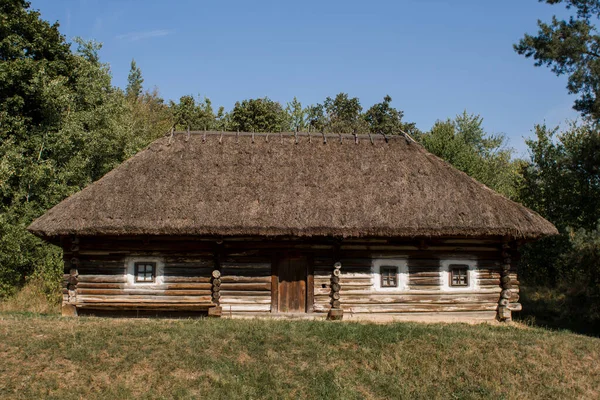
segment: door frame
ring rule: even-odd
[[[279,263],[282,259],[290,257],[290,254],[299,254],[302,256],[306,257],[306,292],[305,297],[306,301],[305,308],[305,313],[314,313],[314,257],[312,253],[292,250],[278,252],[273,254],[271,264],[271,313],[279,313]]]

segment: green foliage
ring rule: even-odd
[[[175,120],[175,129],[182,130],[207,130],[216,129],[218,124],[217,117],[214,113],[210,99],[206,98],[201,102],[197,102],[193,96],[189,95],[185,95],[180,98],[179,103],[171,101],[170,104],[171,111]],[[222,113],[222,109],[220,109],[220,113]]]
[[[545,285],[545,288],[527,288],[523,290],[522,301],[525,312],[523,318],[534,317],[539,325],[571,329],[600,336],[600,226],[592,230],[567,228],[566,232],[557,237],[527,246],[521,265],[525,280],[536,285]],[[548,276],[559,277],[559,279],[548,279]]]
[[[0,104],[1,123],[0,130],[0,297],[9,294],[29,276],[36,274],[57,280],[62,273],[62,261],[58,250],[29,234],[25,229],[31,221],[67,196],[76,192],[102,176],[153,139],[157,131],[147,128],[155,122],[135,125],[153,114],[151,118],[161,119],[160,113],[154,115],[161,103],[154,95],[141,100],[139,108],[153,104],[145,116],[131,117],[131,109],[123,92],[113,87],[108,66],[99,61],[99,44],[76,39],[78,50],[73,52],[58,31],[58,24],[51,25],[40,19],[39,13],[28,10],[28,3],[15,0],[1,3],[0,14],[2,38],[0,45],[0,96],[3,100]]]
[[[229,116],[229,130],[235,131],[254,132],[279,132],[288,130],[290,126],[289,120],[289,116],[279,103],[266,97],[264,98],[243,100],[242,102],[236,102],[234,107]]]
[[[505,147],[505,137],[501,135],[491,135],[485,132],[482,125],[483,119],[479,116],[465,113],[457,116],[454,120],[438,121],[429,132],[415,136],[423,145],[426,149],[482,183],[510,198],[515,198],[517,194],[515,185],[519,178],[517,169],[518,161],[511,161],[512,152],[510,148]]]
[[[538,20],[539,31],[536,36],[527,34],[514,47],[518,53],[528,58],[533,57],[536,66],[547,66],[557,75],[568,75],[567,90],[572,94],[578,94],[579,98],[575,102],[574,109],[596,121],[600,120],[600,100],[598,96],[600,92],[600,35],[598,35],[595,23],[600,16],[600,0],[544,0],[549,4],[563,4],[569,9],[573,9],[577,12],[567,20],[561,20],[554,16],[549,24]]]
[[[523,201],[557,225],[563,232],[567,227],[593,229],[600,219],[600,203],[596,200],[600,198],[600,134],[595,126],[587,124],[578,125],[572,124],[568,130],[557,135],[557,129],[549,129],[543,125],[535,127],[536,139],[526,141],[530,150],[531,162],[525,165],[521,172],[523,176],[523,181],[520,194]]]
[[[364,118],[368,125],[370,132],[376,134],[397,135],[402,134],[405,132],[411,134],[418,134],[415,123],[403,123],[402,120],[404,113],[390,106],[392,99],[389,95],[386,95],[381,103],[374,104],[364,115]]]
[[[143,80],[141,70],[137,65],[134,59],[132,59],[130,70],[128,77],[128,84],[125,92],[128,99],[136,99],[142,94],[143,86],[142,88]]]
[[[596,326],[600,325],[600,232],[598,226],[600,218],[600,136],[596,126],[588,124],[572,124],[567,130],[559,133],[557,129],[549,129],[545,126],[536,126],[536,138],[527,142],[531,155],[531,161],[522,165],[521,173],[523,178],[519,189],[521,201],[554,223],[560,231],[560,235],[543,239],[524,247],[520,267],[521,274],[525,281],[537,285],[548,285],[556,288],[563,293],[561,309],[555,313],[560,320],[579,321]]]
[[[292,102],[288,103],[286,107],[286,111],[289,117],[290,126],[289,129],[291,131],[304,131],[308,127],[306,118],[307,116],[307,109],[302,108],[301,102],[294,96]]]
[[[348,94],[344,93],[338,93],[335,98],[327,97],[324,102],[323,106],[326,118],[326,131],[336,133],[362,133],[368,130],[366,122],[362,114],[362,107],[358,98],[349,98]]]

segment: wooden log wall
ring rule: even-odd
[[[340,303],[345,314],[387,313],[385,314],[416,313],[497,312],[501,290],[502,242],[497,240],[448,239],[438,240],[424,248],[422,244],[390,243],[384,240],[378,243],[345,242],[340,249],[342,255]],[[477,264],[477,289],[443,291],[440,276],[440,260],[460,259],[475,260]],[[385,259],[406,259],[408,264],[408,286],[406,290],[395,290],[375,291],[373,284],[372,260]],[[316,260],[315,269],[315,312],[327,312],[330,289],[327,285],[333,259],[324,257]],[[513,264],[510,274],[512,288],[511,300],[513,309],[518,309],[518,282]]]
[[[187,238],[81,238],[77,250],[78,258],[76,292],[76,306],[82,308],[109,309],[139,309],[200,310],[220,303],[223,316],[266,314],[271,313],[271,266],[278,252],[286,250],[310,253],[314,269],[314,313],[327,313],[332,307],[332,270],[337,258],[341,263],[339,282],[339,301],[345,315],[376,313],[394,314],[407,313],[497,312],[501,292],[502,252],[502,238],[482,240],[456,238],[452,239],[423,241],[389,241],[384,239],[332,241],[304,240],[271,241],[252,238],[227,239],[216,248],[215,239]],[[477,290],[442,291],[439,271],[440,261],[448,259],[468,259],[477,261]],[[406,290],[374,291],[371,261],[383,258],[408,260],[408,286]],[[164,282],[159,285],[132,288],[126,284],[126,260],[133,257],[159,257],[164,260]],[[73,255],[71,239],[65,237],[63,244],[65,259],[65,302],[70,300],[68,287],[73,287],[71,262]],[[511,288],[508,308],[512,310],[520,309],[518,302],[518,283],[513,258],[509,275]],[[220,270],[218,285],[214,285],[213,270]],[[333,255],[337,245],[340,254]]]
[[[190,249],[180,243],[173,246],[150,246],[142,240],[109,240],[81,238],[78,253],[79,259],[75,306],[80,309],[109,310],[138,310],[191,311],[204,310],[213,305],[211,275],[214,264],[213,253],[208,246]],[[158,257],[164,262],[162,284],[129,285],[127,281],[127,262],[134,258],[153,260]],[[72,257],[71,246],[63,244],[65,263],[65,282],[71,278],[71,261]]]

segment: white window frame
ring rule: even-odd
[[[440,268],[439,268],[441,287],[442,291],[446,291],[450,292],[457,291],[474,291],[479,289],[479,285],[477,261],[472,259],[446,259],[440,261]],[[468,286],[451,286],[450,271],[452,265],[462,265],[467,266]]]
[[[406,259],[373,259],[371,271],[372,277],[372,285],[374,290],[384,292],[404,291],[408,290],[408,263]],[[381,267],[397,267],[397,279],[398,285],[395,287],[381,287]]]
[[[126,287],[130,288],[149,287],[158,286],[164,284],[164,259],[159,257],[132,257],[126,259]],[[155,272],[155,278],[153,282],[136,282],[136,269],[135,267],[136,263],[145,263],[143,262],[153,263],[156,265]]]

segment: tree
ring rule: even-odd
[[[359,133],[367,131],[367,125],[362,115],[362,107],[358,98],[349,98],[348,94],[344,93],[339,93],[335,98],[327,97],[323,103],[323,107],[325,111],[326,121],[326,127],[327,131],[337,133]]]
[[[543,125],[535,126],[536,138],[526,142],[529,147],[531,160],[524,165],[521,172],[523,179],[520,189],[520,198],[529,206],[550,220],[563,232],[567,228],[592,230],[596,227],[600,217],[600,146],[600,134],[595,126],[588,124],[577,125],[573,122],[567,131],[558,134],[558,128],[550,129]]]
[[[308,129],[312,131],[323,132],[327,123],[324,108],[322,104],[318,104],[314,105],[306,106],[305,110],[307,122]]]
[[[9,294],[30,275],[41,274],[55,278],[46,281],[57,287],[63,269],[60,250],[43,242],[27,232],[26,228],[32,220],[69,195],[78,191],[101,177],[125,159],[147,144],[150,138],[135,138],[136,132],[129,123],[133,120],[124,93],[112,85],[108,66],[100,62],[98,53],[100,44],[75,39],[78,48],[74,53],[59,31],[58,24],[52,25],[41,19],[39,12],[30,10],[28,1],[8,0],[0,3],[0,60],[0,113],[2,122],[0,126],[0,297]]]
[[[126,88],[126,95],[128,99],[136,100],[142,93],[143,87],[142,88],[143,80],[141,70],[137,65],[134,59],[132,59],[130,70],[128,77],[128,84]]]
[[[288,115],[288,119],[290,122],[289,131],[304,131],[307,127],[307,123],[306,119],[307,113],[307,109],[302,108],[301,102],[294,96],[292,102],[288,103],[286,107],[286,111]]]
[[[156,89],[152,91],[147,91],[140,94],[133,102],[129,97],[127,103],[129,116],[126,121],[128,139],[126,140],[125,157],[127,159],[149,143],[166,134],[174,124],[174,117],[171,108],[166,105]]]
[[[392,99],[389,95],[386,95],[381,103],[374,104],[365,114],[364,117],[369,127],[369,132],[376,134],[397,135],[406,132],[410,134],[416,132],[416,125],[413,123],[402,123],[403,112],[390,106]]]
[[[185,95],[180,98],[179,103],[175,103],[171,101],[170,107],[174,116],[176,129],[183,130],[205,130],[216,129],[217,125],[216,117],[214,113],[210,99],[206,98],[201,102],[197,102],[193,96],[189,95]]]
[[[567,130],[562,132],[540,125],[535,128],[536,138],[526,141],[530,151],[530,160],[522,164],[521,172],[522,180],[519,189],[520,200],[556,225],[561,235],[546,238],[524,246],[520,263],[520,273],[527,282],[558,287],[566,294],[564,317],[571,318],[576,314],[586,321],[600,323],[600,227],[600,202],[600,133],[596,125],[572,123]]]
[[[503,135],[491,135],[485,132],[482,125],[484,120],[478,115],[469,114],[465,111],[453,120],[437,121],[429,132],[416,137],[426,149],[482,183],[510,198],[515,198],[517,194],[515,187],[518,177],[517,164],[511,160],[512,150],[504,145],[506,140]]]
[[[236,102],[234,107],[229,116],[229,129],[234,131],[257,132],[279,132],[287,130],[289,127],[288,115],[279,103],[266,97],[264,98],[243,100],[242,102]]]
[[[547,66],[557,75],[568,75],[567,90],[572,94],[578,94],[579,98],[575,101],[574,109],[596,121],[600,120],[600,47],[600,39],[594,22],[600,17],[600,0],[538,0],[550,4],[564,4],[567,9],[573,9],[577,12],[567,20],[561,20],[554,15],[550,24],[538,20],[539,31],[536,36],[526,34],[514,47],[518,53],[528,58],[533,57],[536,66]]]

